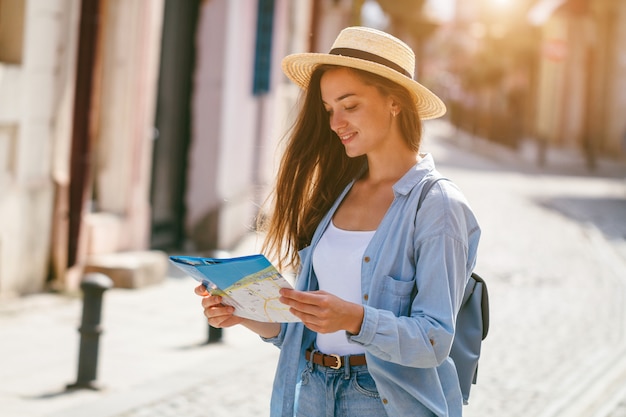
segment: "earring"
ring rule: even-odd
[[[395,118],[397,114],[395,110],[391,112],[393,113],[392,114],[394,118]]]

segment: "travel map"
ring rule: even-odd
[[[300,321],[297,317],[289,312],[289,307],[279,302],[280,296],[279,292],[280,288],[292,288],[289,283],[267,259],[263,254],[242,257],[221,259],[183,256],[170,256],[170,260],[179,268],[204,285],[211,294],[222,296],[224,304],[235,307],[235,315],[253,320],[265,322],[293,322]]]

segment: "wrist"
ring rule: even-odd
[[[355,304],[354,314],[354,318],[355,319],[351,320],[351,325],[345,331],[350,335],[356,335],[360,333],[363,321],[364,315],[364,309],[362,305]]]

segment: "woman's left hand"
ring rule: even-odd
[[[308,291],[304,292],[291,289],[281,289],[281,295],[280,302],[289,306],[292,313],[301,319],[304,324],[310,329],[319,333],[331,333],[341,330],[345,330],[353,334],[358,334],[360,331],[364,313],[362,305],[346,301],[334,295],[324,291]]]

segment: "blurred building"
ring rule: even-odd
[[[0,7],[0,295],[23,294],[41,291],[52,278],[61,287],[77,287],[77,278],[71,281],[68,272],[73,266],[83,266],[89,253],[145,248],[148,242],[150,213],[149,192],[154,110],[158,69],[163,1],[1,0]]]
[[[437,42],[444,64],[441,72],[448,76],[442,82],[442,93],[449,105],[449,118],[456,126],[473,134],[515,148],[533,130],[534,120],[533,110],[535,99],[535,88],[537,68],[537,46],[539,42],[539,29],[530,25],[525,16],[535,0],[513,0],[509,1],[487,0],[456,0],[455,18],[438,33]]]
[[[626,119],[623,115],[626,104],[626,2],[610,0],[465,0],[456,2],[456,19],[438,40],[448,52],[448,69],[451,79],[445,85],[449,102],[451,120],[456,125],[475,134],[516,148],[523,139],[537,140],[542,151],[551,146],[575,149],[586,156],[589,168],[593,168],[597,157],[623,158],[626,153]],[[538,158],[542,162],[543,152]]]
[[[593,168],[597,156],[623,157],[626,153],[626,45],[626,2],[610,0],[566,0],[549,3],[545,1],[538,3],[531,16],[542,29],[541,36],[536,119],[536,133],[541,140],[548,143],[582,149],[585,153],[589,167]]]
[[[75,291],[81,278],[97,258],[109,254],[113,267],[132,269],[146,260],[141,256],[156,249],[201,252],[229,248],[251,229],[275,172],[280,138],[289,126],[299,91],[280,72],[280,59],[289,52],[327,51],[341,28],[358,22],[361,3],[348,0],[97,0],[0,0],[0,297],[32,293],[51,288],[62,291]]]

